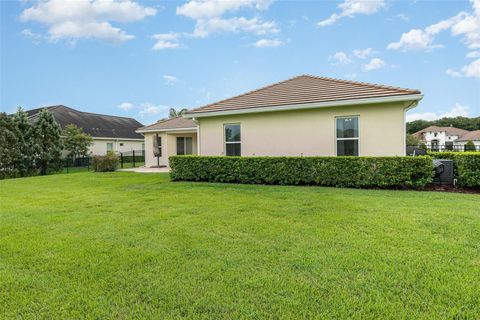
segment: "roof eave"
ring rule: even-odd
[[[195,118],[228,115],[252,113],[256,113],[280,111],[321,108],[354,105],[358,105],[382,103],[410,101],[419,101],[423,98],[423,94],[419,93],[417,94],[399,95],[384,97],[369,98],[357,99],[341,100],[325,102],[301,104],[286,105],[263,107],[258,107],[241,109],[225,110],[216,111],[196,112],[185,113],[183,116],[186,118]]]
[[[167,128],[161,129],[142,129],[136,130],[137,133],[141,133],[160,132],[167,132],[186,131],[197,131],[197,127],[187,127],[183,128],[175,128],[165,129]]]

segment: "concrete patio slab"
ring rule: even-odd
[[[118,171],[136,172],[139,173],[166,173],[170,172],[170,168],[168,167],[155,168],[145,167],[136,167],[138,168],[119,169]]]

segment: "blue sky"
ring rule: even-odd
[[[480,116],[480,1],[388,1],[384,0],[302,1],[239,0],[235,1],[206,0],[182,1],[49,0],[40,1],[1,1],[1,20],[0,109],[12,113],[18,105],[27,109],[56,104],[63,104],[85,111],[134,117],[146,125],[166,116],[168,108],[195,107],[301,74],[309,74],[420,89],[426,95],[418,107],[409,113],[409,119],[425,118],[429,120],[443,116]]]

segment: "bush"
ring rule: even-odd
[[[474,152],[476,151],[476,147],[472,140],[468,140],[464,147],[464,151],[469,151]]]
[[[431,158],[427,156],[411,157],[221,157],[199,156],[170,156],[171,180],[178,180],[259,184],[271,184],[296,185],[301,184],[340,187],[422,187],[431,182],[434,172]]]
[[[101,156],[94,156],[92,160],[92,165],[93,169],[95,172],[99,172],[116,171],[119,161],[118,156],[112,152],[108,152],[107,155]]]
[[[454,178],[457,178],[459,186],[478,188],[480,187],[480,154],[477,152],[430,152],[427,154],[435,159],[448,159],[453,160],[454,168]]]

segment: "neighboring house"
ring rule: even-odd
[[[464,136],[470,133],[470,131],[453,127],[453,126],[448,127],[430,126],[413,134],[422,140],[426,145],[429,149],[436,150],[451,150],[455,149],[455,146],[460,145],[459,143]]]
[[[86,133],[92,136],[93,140],[93,144],[90,148],[90,153],[96,155],[105,155],[107,151],[124,152],[135,150],[143,150],[144,146],[144,141],[143,136],[135,131],[139,127],[143,125],[132,118],[98,114],[79,111],[62,105],[45,107],[53,114],[55,119],[63,129],[69,124],[73,124],[82,129]],[[30,120],[35,121],[39,113],[44,107],[27,111]]]
[[[463,135],[463,136],[456,140],[456,145],[461,146],[465,146],[465,145],[468,141],[472,141],[474,143],[476,150],[480,151],[480,130],[476,130],[474,131],[470,131]]]
[[[159,164],[168,165],[168,155],[186,153],[184,147],[191,140],[180,142],[182,137],[191,137],[192,153],[215,156],[333,156],[337,155],[360,156],[404,156],[406,151],[405,140],[405,117],[406,111],[416,106],[423,96],[420,91],[366,83],[303,75],[189,111],[183,117],[161,122],[137,130],[145,135],[146,143],[146,166],[156,165],[154,154],[159,155]],[[160,140],[152,139],[158,135]],[[178,143],[172,143],[174,137]]]

